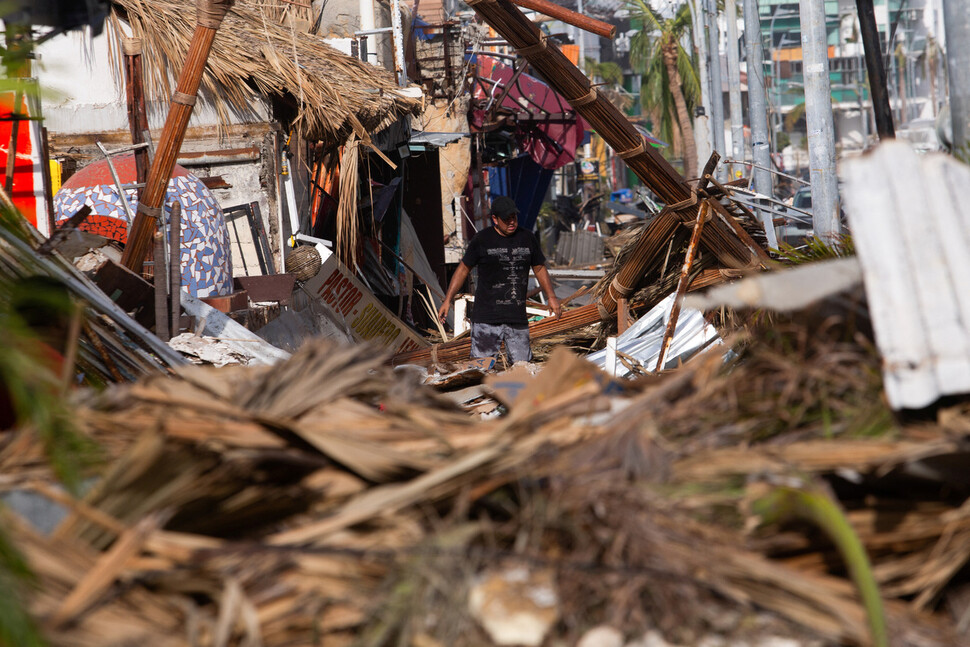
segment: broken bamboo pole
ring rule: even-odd
[[[153,257],[155,263],[153,277],[155,316],[155,333],[162,341],[167,342],[171,339],[169,328],[169,315],[167,282],[168,277],[165,271],[165,234],[161,227],[153,234],[154,244]]]
[[[209,54],[217,31],[234,0],[197,0],[197,23],[183,69],[180,74],[145,187],[142,191],[135,219],[130,231],[121,264],[139,274],[153,239],[153,234],[161,214],[161,210],[170,177],[183,141]]]
[[[668,203],[682,202],[691,196],[690,187],[681,175],[652,147],[647,145],[644,138],[630,121],[605,96],[598,94],[585,74],[568,60],[555,43],[548,39],[510,0],[472,0],[470,6],[515,49],[518,54],[526,59],[574,109],[583,116],[652,191]]]
[[[169,270],[170,274],[169,283],[170,332],[173,337],[178,336],[181,331],[180,319],[181,315],[181,302],[180,298],[181,290],[181,203],[176,200],[169,214]]]
[[[512,0],[516,5],[545,15],[583,30],[611,40],[615,37],[616,26],[590,17],[580,13],[562,7],[548,0]]]
[[[655,371],[660,372],[663,368],[676,328],[682,303],[690,282],[690,274],[697,252],[705,221],[710,218],[711,208],[708,201],[704,201],[699,210],[697,220],[694,224],[692,233],[685,257],[678,284],[665,331]]]
[[[142,42],[140,38],[129,38],[125,37],[122,44],[124,59],[126,87],[126,99],[131,140],[133,145],[145,143],[145,133],[149,128],[143,86],[142,59]],[[134,154],[136,170],[137,183],[142,184],[147,182],[150,163],[147,147],[135,148]],[[136,195],[140,195],[140,189],[136,189]]]

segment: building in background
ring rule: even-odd
[[[945,63],[941,54],[943,40],[942,13],[939,0],[874,0],[875,14],[897,133],[904,138],[910,133],[917,138],[919,131],[930,129],[945,98],[944,77]],[[759,3],[762,34],[765,50],[765,74],[770,110],[773,153],[782,153],[790,143],[792,147],[784,157],[786,170],[798,172],[807,166],[807,152],[803,151],[802,140],[805,130],[803,113],[804,95],[799,4],[788,0],[769,0]],[[854,0],[827,0],[825,4],[830,75],[837,144],[843,155],[863,150],[875,140],[875,126],[866,73],[864,52]]]

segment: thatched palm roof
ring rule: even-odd
[[[305,137],[330,143],[343,142],[352,129],[360,134],[376,132],[402,115],[417,113],[422,99],[404,96],[388,72],[346,55],[325,43],[322,38],[279,23],[253,0],[237,0],[217,33],[202,82],[201,94],[212,103],[226,124],[230,114],[252,114],[251,102],[254,94],[290,96],[298,103],[296,126]],[[191,0],[112,0],[112,31],[118,44],[122,21],[130,25],[133,35],[142,39],[146,93],[150,99],[167,100],[174,88],[174,79],[183,64],[195,26],[195,3]]]

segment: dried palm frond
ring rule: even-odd
[[[281,25],[279,12],[270,12],[259,0],[238,0],[229,12],[216,35],[200,89],[203,100],[211,104],[225,125],[232,115],[253,120],[259,119],[253,100],[257,94],[288,97],[297,104],[296,129],[304,138],[337,145],[352,131],[364,138],[406,114],[415,114],[420,108],[420,100],[402,94],[391,75],[385,71],[343,54],[326,43],[322,37],[298,29],[299,20],[286,20]],[[114,62],[121,62],[120,41],[125,32],[122,22],[128,23],[133,34],[143,42],[146,93],[149,99],[166,103],[173,89],[172,80],[184,62],[195,26],[194,3],[187,0],[113,0],[111,20]]]
[[[341,171],[339,191],[339,202],[336,220],[336,232],[337,254],[341,261],[350,268],[355,267],[358,238],[358,217],[357,204],[359,191],[357,170],[359,155],[359,139],[352,134],[344,149],[340,166]]]
[[[314,12],[311,5],[310,0],[253,0],[260,11],[264,12],[273,21],[280,24],[288,24],[288,21],[293,20],[299,22],[309,22],[313,20],[314,16]]]

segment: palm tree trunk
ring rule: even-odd
[[[678,125],[682,135],[683,144],[684,176],[689,179],[697,177],[697,170],[698,164],[696,146],[691,120],[681,88],[682,81],[677,66],[677,44],[671,35],[663,49],[663,59],[668,75],[669,88],[675,103]]]

